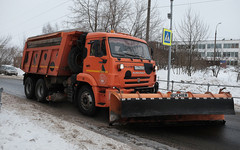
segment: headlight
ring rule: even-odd
[[[156,66],[154,66],[154,70],[152,71],[157,71],[158,69],[158,67]]]
[[[120,70],[124,69],[124,64],[118,64],[118,71],[122,71]]]

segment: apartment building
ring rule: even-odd
[[[215,60],[220,62],[225,63],[228,65],[240,65],[240,49],[239,44],[240,46],[240,40],[228,40],[222,39],[224,40],[217,40],[216,43],[216,47]],[[201,55],[201,57],[207,60],[214,60],[214,40],[207,40],[209,41],[200,42],[197,47]]]

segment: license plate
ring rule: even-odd
[[[172,93],[171,96],[172,98],[179,97],[188,97],[188,93]]]
[[[137,70],[144,70],[144,66],[134,66],[134,69]]]

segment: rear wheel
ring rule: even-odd
[[[26,81],[25,79],[24,88],[25,94],[28,99],[33,99],[35,95],[34,96],[35,92],[35,84],[34,80],[30,77],[27,77]]]
[[[94,95],[92,89],[88,86],[83,86],[79,91],[77,99],[78,107],[81,113],[85,114],[83,115],[93,116],[95,113],[96,112],[95,101]]]
[[[42,102],[46,100],[47,95],[48,91],[44,80],[43,79],[39,79],[36,84],[35,91],[35,95],[37,99],[37,101]]]

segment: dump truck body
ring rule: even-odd
[[[88,33],[76,31],[70,32],[59,32],[33,37],[28,39],[25,45],[21,67],[24,72],[25,70],[24,81],[25,94],[27,98],[35,98],[40,101],[46,100],[51,101],[68,100],[78,105],[79,109],[83,114],[92,115],[96,112],[96,107],[109,107],[110,112],[109,119],[111,123],[125,121],[130,119],[135,120],[138,118],[145,118],[168,116],[175,116],[183,115],[192,118],[199,118],[198,114],[204,120],[224,119],[223,114],[232,114],[234,113],[232,96],[228,93],[210,94],[211,93],[200,94],[182,93],[186,95],[170,93],[164,94],[158,92],[158,84],[156,81],[156,66],[149,53],[149,49],[145,41],[125,34],[117,33],[104,33],[100,32],[92,33]]]

